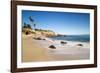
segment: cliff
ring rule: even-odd
[[[38,29],[32,30],[34,29],[24,28],[23,27],[22,32],[27,35],[29,34],[42,35],[47,37],[56,36],[58,35],[54,33],[56,32],[49,30]]]

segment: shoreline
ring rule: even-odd
[[[34,35],[23,35],[22,38],[23,43],[21,44],[23,44],[22,47],[22,62],[32,62],[47,61],[56,61],[71,60],[78,60],[89,59],[90,55],[90,47],[89,43],[85,42],[65,41],[66,42],[68,43],[63,45],[59,42],[63,41],[64,40],[51,40],[51,39],[46,37],[40,36],[42,38],[46,40],[38,40],[34,39]],[[53,45],[57,48],[55,49],[53,49],[48,46]],[[77,44],[81,44],[84,46],[77,46]]]

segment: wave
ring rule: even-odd
[[[87,42],[91,41],[90,40],[90,35],[66,35],[62,36],[64,35],[60,36],[62,35],[58,36],[50,37],[51,39],[56,40],[61,40],[74,41]]]

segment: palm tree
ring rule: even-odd
[[[30,24],[27,24],[27,28],[32,29]]]
[[[27,26],[26,22],[24,22],[24,24],[23,28],[26,28]]]
[[[36,28],[36,24],[34,24],[34,31]]]
[[[35,30],[36,24],[35,25],[34,20],[31,15],[29,18],[30,22],[31,21],[34,26],[34,30]]]

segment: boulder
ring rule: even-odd
[[[77,46],[84,46],[81,44],[77,44]]]
[[[38,40],[42,40],[42,38],[38,37],[37,38],[33,38],[33,39]]]
[[[42,40],[47,40],[45,38]]]
[[[67,44],[67,42],[61,41],[61,44]]]
[[[53,49],[57,49],[56,48],[54,45],[50,45],[49,48]]]

